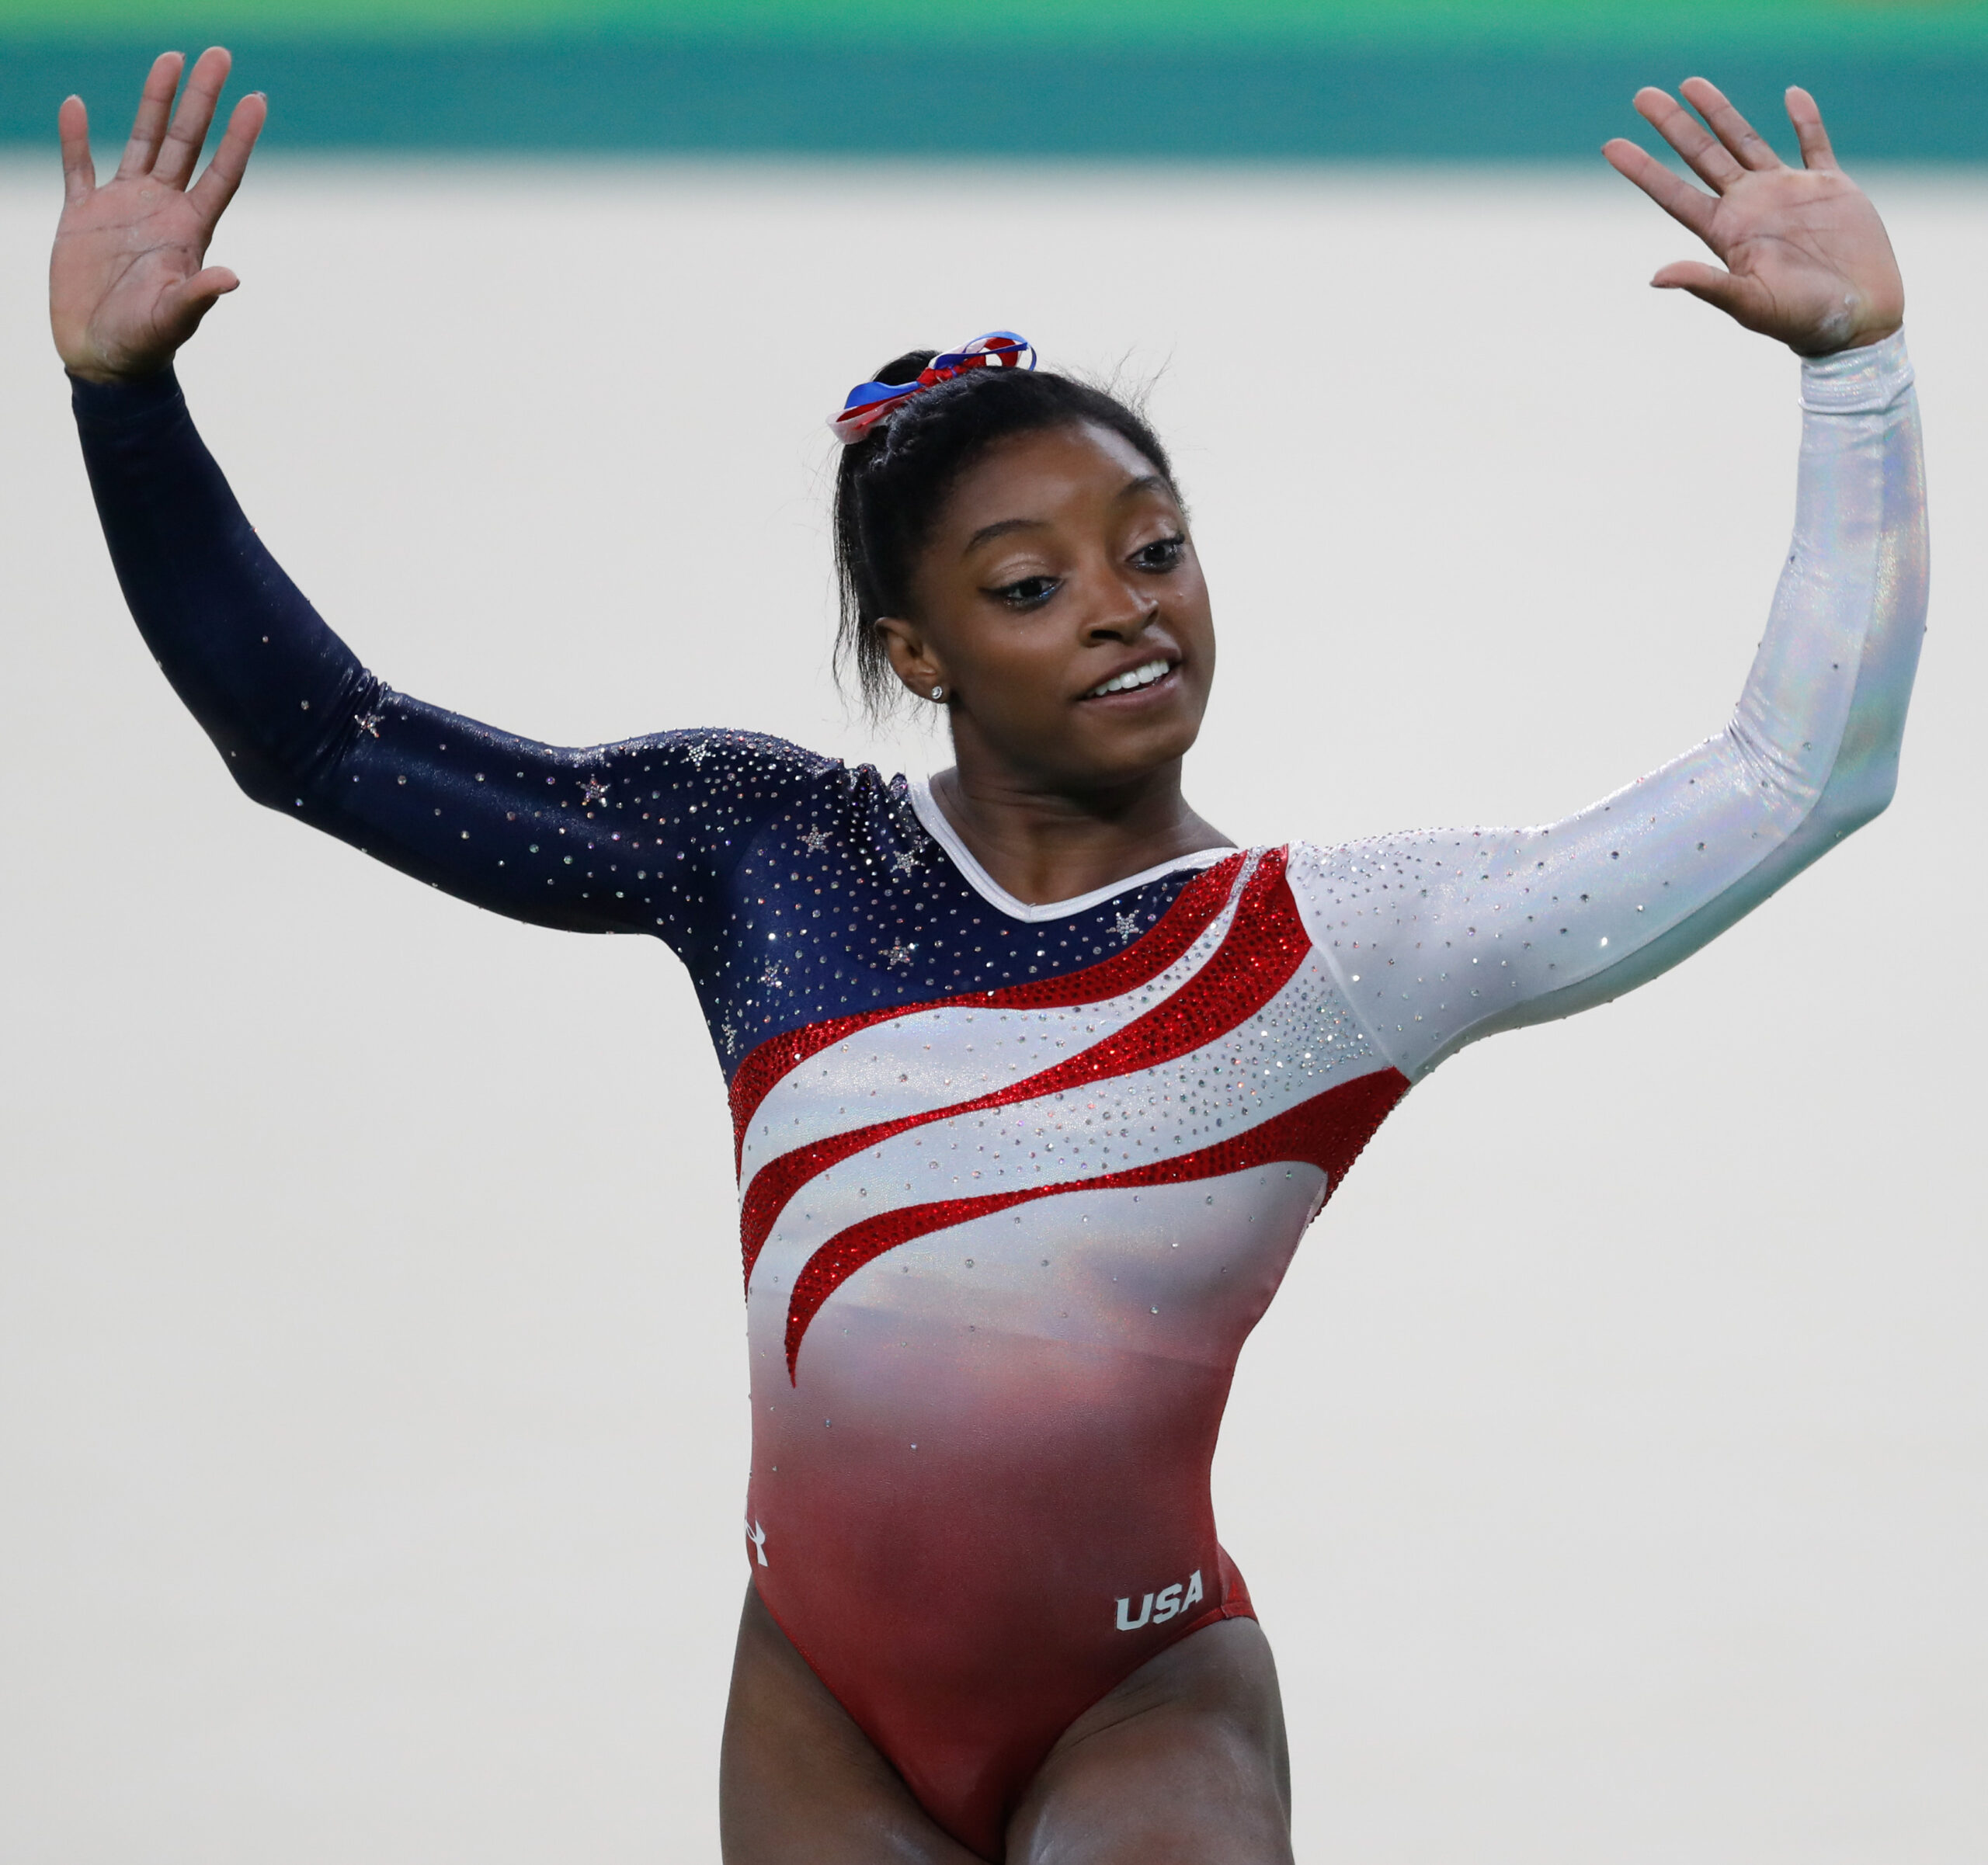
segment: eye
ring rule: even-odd
[[[1178,567],[1185,554],[1186,539],[1178,534],[1153,540],[1134,554],[1132,562],[1141,571],[1164,574]]]
[[[1030,610],[1046,602],[1058,585],[1058,578],[1037,575],[985,592],[996,600],[1016,610]]]

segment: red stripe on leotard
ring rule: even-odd
[[[1250,928],[1246,940],[1230,937],[1180,991],[1077,1055],[979,1097],[830,1135],[771,1159],[755,1174],[741,1204],[741,1241],[746,1280],[780,1211],[801,1186],[845,1158],[914,1128],[1159,1065],[1218,1037],[1260,1011],[1298,970],[1309,948],[1309,939],[1284,874],[1283,851],[1266,853],[1244,888],[1233,925]]]
[[[729,1093],[735,1126],[735,1165],[742,1160],[743,1140],[753,1114],[773,1086],[803,1061],[853,1033],[887,1021],[939,1008],[1049,1009],[1106,1000],[1136,988],[1173,964],[1220,914],[1245,858],[1240,851],[1205,870],[1189,883],[1156,926],[1133,944],[1090,967],[1046,980],[914,1003],[815,1023],[770,1037],[749,1052],[733,1078]]]
[[[1274,1162],[1309,1162],[1326,1173],[1328,1199],[1374,1132],[1409,1086],[1405,1075],[1388,1067],[1342,1084],[1246,1131],[1192,1152],[1115,1173],[970,1198],[937,1201],[876,1214],[842,1231],[814,1252],[797,1278],[789,1304],[785,1342],[791,1383],[795,1383],[799,1348],[812,1319],[836,1288],[866,1264],[912,1239],[1047,1196],[1075,1191],[1091,1192],[1179,1183],[1215,1177]]]

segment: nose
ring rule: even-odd
[[[1086,643],[1130,641],[1150,627],[1159,616],[1160,604],[1157,593],[1114,576],[1111,578],[1096,610],[1086,619],[1084,636]]]

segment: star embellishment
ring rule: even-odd
[[[832,839],[828,833],[817,825],[810,827],[800,838],[801,845],[810,855],[818,853],[828,846]]]
[[[728,1018],[721,1025],[720,1032],[721,1041],[725,1051],[728,1055],[735,1052],[738,1032]]]
[[[910,966],[916,948],[915,946],[907,946],[900,939],[883,954],[887,966],[893,968]]]
[[[1142,929],[1135,916],[1129,913],[1121,913],[1115,917],[1113,929],[1122,942],[1127,942],[1138,936]]]
[[[694,767],[700,768],[703,762],[709,755],[712,748],[708,740],[700,741],[687,748],[685,755]]]
[[[916,853],[909,850],[901,850],[894,853],[893,864],[899,873],[909,874],[918,870],[923,865]]]
[[[780,985],[782,976],[782,968],[777,962],[769,961],[763,968],[759,981],[765,986],[777,987]]]
[[[355,715],[355,723],[361,731],[370,735],[377,739],[379,736],[378,728],[384,720],[384,714],[377,710],[369,710],[361,714]]]
[[[600,803],[612,783],[590,776],[582,783],[583,807]]]

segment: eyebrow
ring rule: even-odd
[[[962,552],[963,555],[969,554],[984,543],[1016,531],[1046,526],[1048,521],[1041,519],[1017,518],[995,522],[980,528],[969,538]]]
[[[970,537],[962,550],[962,556],[970,554],[982,544],[999,537],[1019,530],[1045,527],[1049,521],[1035,518],[1014,518],[993,522],[978,530]],[[1173,497],[1173,490],[1163,477],[1156,473],[1130,479],[1114,497],[1114,503],[1139,493],[1159,491]]]

